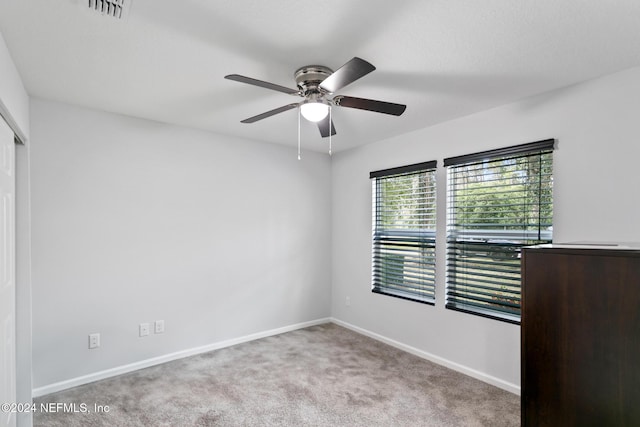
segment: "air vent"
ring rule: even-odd
[[[120,19],[124,18],[127,9],[131,0],[88,0],[88,4],[90,9],[94,10],[104,15]]]

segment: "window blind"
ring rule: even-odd
[[[447,192],[448,213],[447,224],[447,276],[446,307],[515,323],[519,323],[521,290],[520,265],[520,251],[523,246],[552,242],[552,186],[552,157],[554,140],[545,140],[532,143],[469,155],[446,159],[448,187]]]
[[[436,162],[433,161],[375,172],[371,172],[374,207],[373,211],[372,292],[433,304],[435,296],[435,244],[436,212]]]

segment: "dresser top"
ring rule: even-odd
[[[531,250],[534,251],[541,250],[545,251],[569,253],[571,252],[585,254],[597,251],[601,254],[607,253],[613,255],[617,253],[621,255],[626,254],[636,256],[640,253],[640,243],[634,242],[585,242],[581,241],[579,242],[556,243],[550,244],[545,244],[533,246],[523,247],[523,250],[527,251]]]

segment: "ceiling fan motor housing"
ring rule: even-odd
[[[334,72],[328,67],[317,65],[310,65],[299,68],[294,74],[294,76],[298,87],[306,97],[312,94],[320,94],[319,84]]]

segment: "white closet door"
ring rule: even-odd
[[[7,124],[0,117],[0,403],[16,403],[16,384],[15,291],[15,154],[14,135]],[[0,427],[14,427],[16,423],[16,414],[10,411],[0,411]]]

